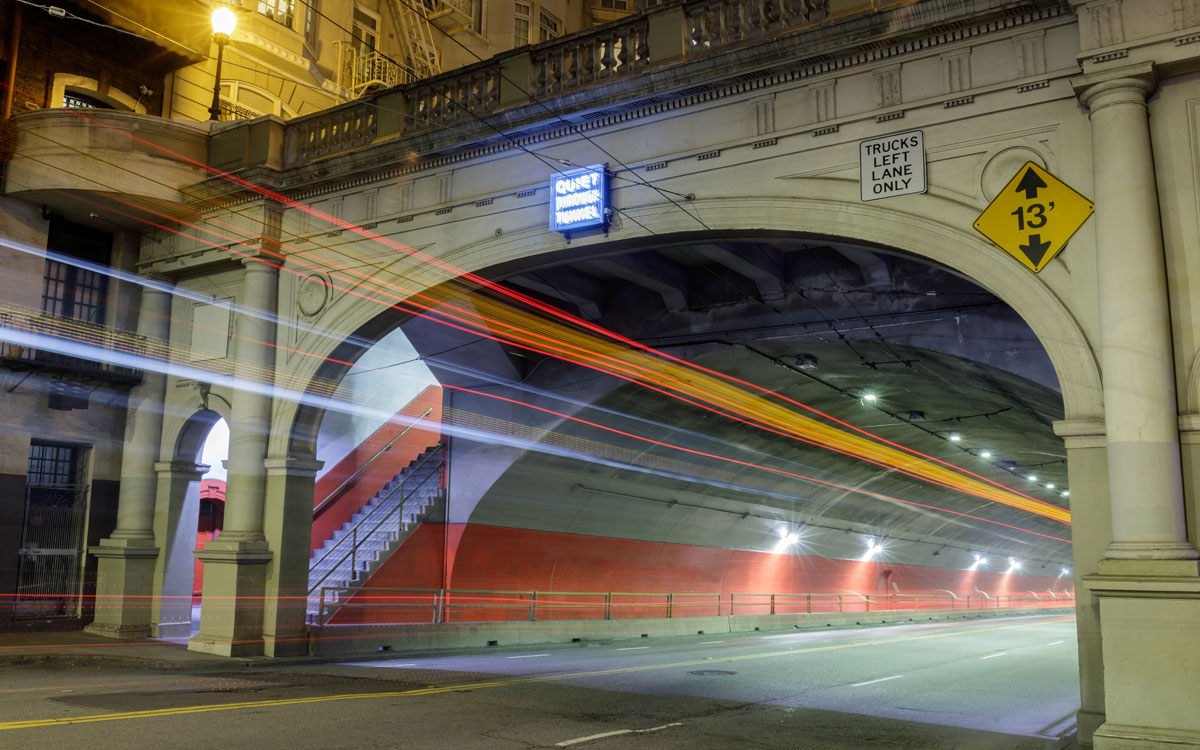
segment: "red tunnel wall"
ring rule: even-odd
[[[877,562],[866,562],[603,537],[467,524],[457,547],[449,588],[461,590],[565,592],[639,592],[731,594],[762,593],[907,593],[943,593],[946,589],[963,597],[979,595],[977,588],[993,596],[1011,593],[1070,589],[1070,579]],[[422,524],[350,601],[358,603],[389,598],[382,591],[372,595],[371,588],[438,589],[441,585],[444,538],[454,538],[442,524]],[[333,623],[394,622],[429,619],[427,611],[373,608],[341,610]],[[526,619],[527,611],[516,607],[488,611],[488,619]],[[456,620],[484,619],[482,612],[463,612]],[[565,609],[554,616],[562,619],[569,615]],[[641,616],[662,616],[648,611]]]
[[[442,391],[441,386],[429,386],[320,478],[315,484],[314,504],[318,504],[364,465],[391,440],[399,435],[427,410],[431,410],[428,416],[396,441],[388,452],[362,474],[333,501],[315,510],[311,538],[312,550],[318,548],[389,481],[427,448],[437,443],[440,438]]]

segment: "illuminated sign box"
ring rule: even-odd
[[[550,187],[550,228],[560,233],[607,226],[608,221],[608,175],[603,164],[570,170],[552,175]]]

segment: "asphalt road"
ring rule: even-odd
[[[1042,750],[1071,747],[1078,693],[1074,619],[1060,615],[838,630],[606,642],[554,649],[489,651],[465,655],[334,664],[239,669],[224,673],[150,670],[89,664],[75,667],[0,667],[0,746],[28,748],[403,748],[445,750],[471,748],[703,749],[708,748],[903,748],[971,750]]]

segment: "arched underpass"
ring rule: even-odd
[[[683,237],[658,247],[612,247],[490,271],[486,276],[692,365],[801,403],[839,431],[825,444],[764,427],[752,411],[730,414],[579,364],[416,318],[396,322],[442,389],[441,426],[448,466],[444,503],[428,510],[359,589],[322,608],[317,650],[330,655],[404,650],[401,668],[510,674],[589,673],[580,683],[624,691],[736,698],[769,693],[772,682],[789,684],[780,705],[910,719],[925,711],[930,722],[1051,738],[1070,733],[1078,703],[1072,617],[1052,616],[982,626],[948,626],[943,618],[1074,608],[1069,525],[1045,512],[1069,504],[1065,453],[1051,426],[1063,413],[1055,373],[1032,332],[1001,299],[950,272],[892,251],[802,237]],[[695,634],[669,647],[682,660],[761,659],[791,651],[810,652],[830,681],[811,684],[783,665],[778,673],[743,670],[728,694],[696,687],[740,670],[686,670],[694,685],[612,677],[663,665],[662,645],[638,640]],[[857,428],[913,452],[916,463],[943,461],[1040,503],[1033,512],[909,475],[910,467],[863,460],[835,444]],[[922,674],[923,684],[878,663],[870,669],[840,652],[863,643],[942,641],[943,636],[972,642],[968,654],[909,656],[907,646],[895,646],[897,658]],[[995,704],[976,700],[980,666],[1017,653],[1028,659],[1016,671],[1044,685],[1033,694],[1009,684]],[[788,629],[890,622],[938,622],[875,634],[785,634]],[[413,657],[425,647],[519,648],[521,643],[552,650],[473,657]],[[882,684],[906,678],[941,708],[900,706]],[[554,650],[574,642],[604,649],[575,657]]]

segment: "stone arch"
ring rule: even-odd
[[[822,197],[739,197],[692,201],[685,213],[670,205],[628,209],[626,225],[612,227],[612,237],[573,242],[572,252],[585,252],[590,248],[629,248],[697,235],[698,217],[706,228],[703,233],[754,233],[844,240],[903,252],[963,275],[1003,299],[1028,324],[1046,350],[1060,381],[1066,420],[1102,418],[1103,406],[1098,360],[1082,324],[1066,298],[1071,278],[1065,262],[1056,264],[1035,276],[1004,252],[969,230],[979,209],[975,204],[933,193],[921,197],[921,202],[893,201],[897,208],[859,202],[856,182],[850,180],[806,179],[786,181],[797,194]],[[563,251],[563,237],[544,228],[502,235],[476,244],[443,250],[438,259],[473,272]],[[336,328],[367,334],[381,330],[392,318],[368,301],[344,298],[327,311]],[[289,444],[277,446],[280,453],[289,452],[310,438],[313,446],[321,415],[311,407],[291,405],[275,415],[291,428],[280,433]],[[346,368],[325,362],[303,374],[307,377],[340,377]],[[314,353],[327,358],[345,359],[345,342]],[[920,206],[921,213],[903,209]],[[653,235],[641,228],[654,227]]]
[[[191,599],[193,588],[194,557],[199,511],[200,473],[198,469],[203,444],[211,428],[223,418],[228,420],[228,404],[210,395],[207,401],[220,402],[216,404],[204,403],[189,414],[170,419],[170,430],[164,423],[164,441],[163,460],[156,465],[158,473],[158,493],[156,504],[155,536],[161,550],[155,562],[154,592],[159,595],[155,600],[154,627],[158,636],[187,636],[191,630]]]

